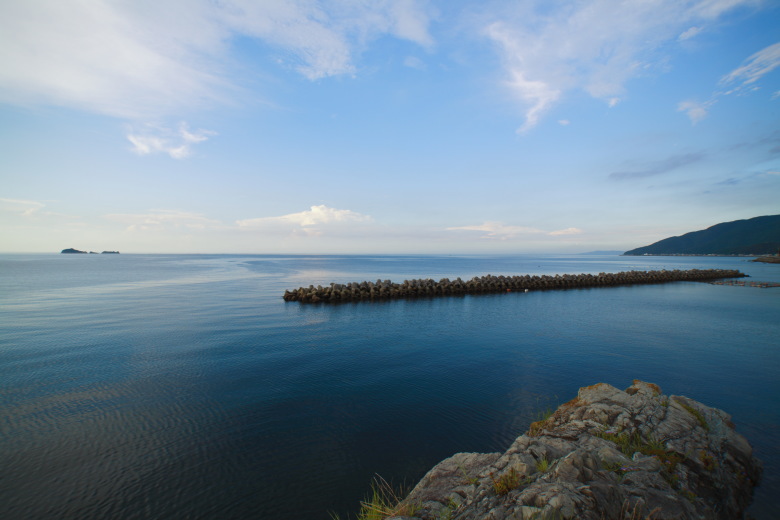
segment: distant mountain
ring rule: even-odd
[[[751,219],[720,223],[703,230],[687,233],[681,236],[667,238],[653,244],[628,251],[623,255],[761,255],[777,253],[780,248],[780,215],[755,217]]]

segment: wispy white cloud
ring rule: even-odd
[[[404,66],[415,69],[420,70],[426,70],[427,68],[426,64],[420,58],[413,56],[407,56],[404,60]]]
[[[656,161],[642,167],[614,172],[609,175],[610,179],[619,181],[645,178],[663,174],[694,163],[700,162],[706,158],[705,154],[697,152],[692,153],[678,154],[659,161]]]
[[[287,55],[282,62],[288,62],[303,75],[312,80],[340,74],[351,74],[355,72],[354,57],[367,43],[381,35],[386,34],[429,47],[433,42],[428,30],[430,14],[423,3],[410,0],[382,0],[370,2],[333,2],[323,3],[303,0],[287,2],[258,2],[251,0],[234,0],[225,3],[228,7],[220,12],[227,26],[233,31],[263,40]]]
[[[125,118],[141,118],[177,110],[194,104],[221,100],[220,90],[227,86],[220,77],[221,67],[215,58],[222,50],[227,31],[208,19],[213,13],[207,2],[200,1],[151,3],[147,1],[118,3],[103,1],[52,2],[44,0],[26,0],[22,2],[1,2],[0,8],[0,101],[8,103],[60,105]]]
[[[500,222],[485,222],[479,225],[455,227],[449,227],[445,229],[448,231],[477,231],[485,233],[482,238],[490,238],[504,240],[517,237],[521,235],[536,234],[541,234],[545,231],[534,228],[522,226],[517,226],[507,225]]]
[[[721,83],[725,85],[736,84],[735,90],[747,88],[757,82],[764,76],[780,66],[780,41],[759,51],[747,58],[740,67],[732,71],[721,79]]]
[[[193,145],[203,142],[216,133],[212,131],[202,130],[191,131],[186,123],[182,122],[175,130],[157,125],[145,125],[142,129],[129,131],[126,137],[133,144],[132,151],[140,155],[146,155],[158,153],[164,153],[175,159],[182,159],[191,155]]]
[[[137,232],[166,229],[177,229],[202,230],[221,227],[220,222],[206,217],[198,213],[189,212],[174,210],[153,210],[149,212],[138,214],[111,214],[103,216],[105,219],[121,223],[126,226],[126,230],[130,232]]]
[[[301,234],[309,236],[321,236],[326,228],[339,227],[350,224],[373,222],[371,217],[351,210],[331,208],[324,205],[313,206],[308,210],[280,216],[255,218],[236,221],[239,228],[250,230],[258,230],[275,231],[285,233]]]
[[[685,113],[694,125],[704,119],[708,114],[711,108],[721,97],[733,94],[742,94],[759,89],[757,83],[765,76],[780,66],[780,41],[761,50],[748,57],[739,67],[722,77],[719,83],[724,89],[714,92],[708,101],[702,102],[687,100],[678,103],[678,111]],[[775,99],[778,95],[777,91],[770,98]]]
[[[198,106],[230,103],[238,89],[228,78],[236,65],[228,53],[235,38],[248,37],[260,41],[309,79],[355,73],[355,58],[369,42],[386,34],[428,47],[434,44],[428,30],[431,14],[425,3],[408,0],[382,0],[371,2],[264,1],[242,0],[186,0],[119,2],[104,0],[53,2],[46,0],[29,0],[0,3],[0,102],[19,104],[54,104],[130,119],[156,119]],[[241,67],[262,68],[260,63],[245,63]]]
[[[540,235],[555,236],[559,236],[581,234],[583,231],[577,228],[572,227],[562,230],[547,232],[543,230],[535,228],[523,226],[508,225],[501,222],[489,222],[478,225],[454,227],[445,228],[448,231],[474,231],[483,233],[479,238],[486,239],[508,240],[523,236],[536,236]]]
[[[11,213],[27,217],[35,214],[46,205],[38,201],[26,200],[0,198],[0,211]]]
[[[549,232],[548,235],[553,236],[579,235],[584,233],[584,231],[578,228],[570,227],[565,229]]]
[[[625,96],[625,83],[664,62],[663,46],[685,35],[689,38],[728,11],[740,5],[753,4],[755,0],[658,0],[651,2],[616,2],[612,0],[591,0],[574,3],[552,3],[542,0],[511,3],[508,11],[500,14],[502,19],[486,24],[484,34],[499,47],[507,77],[506,83],[524,107],[524,121],[519,130],[526,131],[537,125],[544,115],[571,90],[582,90],[613,107]]]
[[[703,29],[700,27],[694,26],[689,28],[679,35],[678,41],[684,41],[692,38],[699,34]]]
[[[715,102],[713,101],[702,103],[690,100],[681,102],[678,105],[678,111],[685,112],[694,125],[704,119],[708,115],[709,107]]]

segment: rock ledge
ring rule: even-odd
[[[441,462],[425,475],[403,502],[420,505],[413,518],[462,520],[545,519],[577,519],[598,520],[651,518],[655,520],[712,519],[730,520],[743,518],[761,474],[761,466],[747,440],[736,432],[728,414],[685,397],[663,395],[657,385],[636,380],[625,392],[603,383],[581,388],[576,398],[561,406],[547,419],[532,424],[528,432],[517,438],[506,452],[489,454],[459,453]]]

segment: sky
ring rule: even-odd
[[[630,249],[718,223],[780,213],[780,3],[774,0],[483,0],[0,0],[0,252],[57,252],[65,248],[133,253],[342,254],[424,254],[565,253]]]

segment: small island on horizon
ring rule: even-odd
[[[76,248],[66,248],[61,251],[61,254],[99,254],[90,250],[90,252],[74,249]],[[100,254],[120,254],[119,251],[102,251]]]

